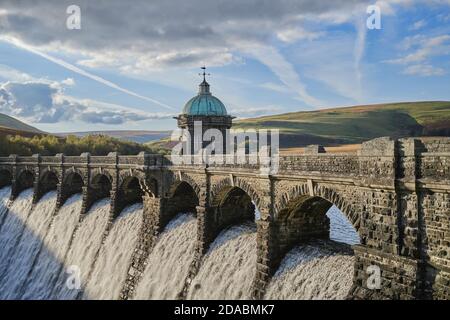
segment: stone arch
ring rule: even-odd
[[[181,181],[178,176],[176,181],[180,181],[188,183],[194,191],[199,201],[204,199],[205,196],[202,193],[201,188],[195,180],[194,178],[189,175],[185,173],[181,173]]]
[[[170,207],[169,211],[178,211],[173,213],[183,212],[183,211],[187,212],[196,213],[196,208],[199,204],[199,200],[198,193],[193,185],[186,181],[181,181],[177,180],[171,187],[168,194],[168,206]]]
[[[335,205],[346,217],[358,232],[360,228],[360,221],[358,211],[339,194],[339,193],[332,189],[324,186],[315,186],[313,190],[314,190],[314,197],[318,197],[322,198],[330,203]],[[279,197],[278,201],[275,202],[274,207],[275,215],[275,219],[277,219],[279,214],[283,209],[287,207],[290,202],[299,197],[306,196],[310,196],[309,188],[307,184],[301,184],[293,187]]]
[[[136,178],[140,182],[145,180],[145,174],[143,171],[139,170],[132,169],[128,169],[126,170],[120,170],[119,173],[118,186],[120,186],[124,184],[125,182],[131,178]]]
[[[244,179],[236,177],[234,182],[236,186],[240,188],[246,192],[254,202],[259,209],[263,209],[265,205],[262,199],[262,198],[257,190],[251,186],[251,184]]]
[[[52,170],[46,169],[48,170],[44,170],[40,173],[39,180],[39,186],[36,200],[39,200],[40,197],[44,195],[48,192],[53,190],[57,190],[57,188],[59,181],[58,177],[58,173]]]
[[[112,189],[112,177],[108,174],[103,173],[99,173],[91,177],[89,188],[92,190],[88,191],[92,194],[94,200],[98,200],[104,198],[110,197],[110,193]]]
[[[59,182],[58,175],[58,173],[52,170],[43,170],[40,175],[39,179],[39,183],[42,184],[48,184],[51,189],[52,190],[56,190],[57,186]]]
[[[84,185],[83,177],[82,173],[76,170],[72,170],[67,172],[66,171],[62,184],[63,184],[62,189],[64,200],[73,195],[78,193],[82,193]]]
[[[235,186],[243,190],[251,199],[259,209],[264,207],[264,204],[260,195],[251,185],[251,184],[244,179],[235,176],[234,181],[234,186],[231,182],[230,178],[225,178],[221,180],[217,183],[212,186],[211,191],[211,205],[216,205],[213,203],[217,202],[218,195],[223,189],[227,187],[231,187]]]
[[[16,194],[18,194],[22,191],[29,188],[32,188],[34,184],[34,173],[32,170],[26,169],[22,169],[18,174],[15,182],[16,186]]]
[[[117,205],[116,203],[117,209],[117,213],[120,213],[126,206],[141,202],[143,201],[144,192],[141,187],[140,179],[138,177],[131,175],[127,175],[129,176],[123,178],[118,188],[117,193]]]
[[[93,183],[94,179],[98,178],[99,176],[103,176],[107,178],[110,184],[113,185],[115,182],[115,177],[107,170],[105,170],[101,168],[95,168],[97,169],[93,169],[90,173],[90,179],[89,183],[90,185]]]
[[[210,193],[210,201],[211,205],[215,205],[213,204],[220,198],[218,195],[224,188],[233,186],[230,180],[232,178],[228,177],[223,179],[222,179],[216,183],[211,186]]]
[[[10,170],[4,169],[0,169],[0,188],[2,188],[4,187],[12,184],[12,175]]]
[[[199,200],[196,192],[193,186],[187,182],[178,180],[173,183],[170,187],[165,198],[163,199],[164,203],[163,205],[164,209],[160,213],[159,222],[159,226],[161,229],[165,227],[165,225],[179,213],[191,213],[197,216],[197,206],[199,206]]]
[[[335,190],[322,186],[316,186],[313,190],[312,196],[310,190],[307,184],[301,184],[293,187],[288,191],[280,196],[278,200],[274,205],[275,211],[273,223],[273,232],[278,235],[274,242],[277,249],[277,255],[275,265],[278,265],[284,255],[293,247],[297,244],[312,239],[329,239],[330,233],[330,221],[326,214],[333,204],[341,210],[356,230],[359,231],[357,227],[359,223],[356,212],[353,207],[346,202]],[[362,243],[364,238],[359,234]]]
[[[252,199],[248,193],[239,187],[233,186],[225,186],[216,194],[212,204],[211,209],[208,213],[210,216],[208,220],[214,225],[214,237],[224,228],[247,221],[255,221],[255,206],[252,201]]]

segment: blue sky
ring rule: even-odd
[[[158,130],[175,128],[175,122],[172,118],[197,91],[199,66],[207,65],[212,93],[222,100],[231,114],[241,118],[303,110],[313,110],[329,107],[402,101],[433,100],[450,100],[450,0],[334,1],[287,0],[278,2],[261,0],[235,1],[159,1],[137,1],[131,6],[122,1],[33,1],[4,1],[0,4],[0,112],[12,115],[43,130],[54,132],[97,130],[127,130],[131,129]],[[81,30],[68,30],[65,25],[68,15],[65,10],[69,4],[77,4],[81,9]],[[370,30],[366,27],[367,5],[377,5],[381,13],[381,30]]]

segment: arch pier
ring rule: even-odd
[[[24,189],[34,187],[35,202],[48,190],[58,190],[58,207],[72,194],[83,192],[83,213],[87,211],[94,201],[108,196],[111,202],[111,220],[115,218],[126,205],[142,201],[144,210],[143,223],[121,295],[122,300],[131,297],[145,267],[145,262],[158,236],[165,226],[178,212],[193,212],[197,218],[197,252],[191,267],[192,273],[185,282],[187,287],[210,244],[223,228],[254,218],[254,203],[262,215],[257,222],[257,249],[256,274],[253,286],[253,298],[263,298],[267,285],[286,253],[294,246],[312,238],[327,238],[329,234],[329,221],[325,214],[332,203],[339,208],[358,232],[362,243],[353,247],[355,255],[353,287],[349,293],[349,299],[450,299],[450,138],[414,138],[400,139],[381,138],[365,142],[357,154],[329,154],[317,147],[307,148],[304,155],[280,156],[278,173],[264,176],[258,164],[248,162],[233,165],[197,164],[172,164],[169,156],[142,154],[135,156],[123,156],[113,153],[103,157],[58,155],[53,157],[35,155],[31,157],[12,156],[0,158],[0,186],[12,185],[12,200]],[[371,265],[380,268],[381,288],[370,287]]]

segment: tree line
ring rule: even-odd
[[[38,153],[47,156],[51,156],[60,153],[70,156],[75,156],[85,152],[88,152],[95,156],[102,156],[106,155],[110,152],[117,152],[123,155],[135,155],[143,151],[150,153],[159,153],[154,148],[133,142],[119,140],[119,139],[103,135],[90,135],[82,137],[78,137],[71,135],[64,137],[58,137],[51,135],[37,135],[33,137],[26,137],[18,135],[8,135],[0,134],[0,156],[7,156],[14,154],[25,156],[30,156]]]

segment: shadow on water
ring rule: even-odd
[[[29,228],[30,219],[22,220],[15,213],[10,210],[6,210],[5,215],[5,220],[0,231],[4,233],[0,240],[0,252],[2,256],[9,255],[8,267],[2,271],[1,277],[3,286],[0,295],[0,299],[31,299],[50,298],[47,296],[32,296],[26,297],[27,290],[37,285],[41,285],[48,288],[50,283],[55,276],[55,268],[45,268],[39,269],[40,277],[34,277],[37,275],[33,273],[34,264],[33,261],[41,260],[45,266],[53,266],[60,270],[64,270],[64,262],[56,257],[52,251],[47,248],[44,242],[45,238]],[[39,218],[36,216],[45,213],[34,210],[28,214],[28,217]],[[29,190],[25,190],[16,198],[15,202],[19,201],[29,193]],[[72,205],[74,201],[77,201],[76,197],[73,197],[65,203],[63,207]],[[49,282],[45,284],[41,283],[35,283],[41,279]],[[46,201],[50,200],[45,197],[40,201]],[[16,270],[12,270],[12,266],[15,266]],[[47,233],[49,229],[47,225]]]
[[[7,263],[8,264],[5,271],[0,279],[0,296],[4,298],[13,298],[20,294],[20,289],[27,278],[27,276],[40,249],[42,242],[40,239],[43,239],[47,233],[50,222],[55,209],[57,195],[56,191],[51,191],[44,195],[38,203],[30,209],[25,218],[22,222],[24,226],[22,231],[10,253],[10,258]],[[14,226],[21,222],[9,219],[8,226]],[[16,207],[16,212],[11,210],[9,217],[19,218],[13,215],[21,209]]]
[[[50,298],[60,300],[72,300],[81,298],[81,295],[85,288],[89,275],[102,244],[103,238],[108,225],[110,212],[110,201],[107,197],[97,201],[90,209],[77,226],[70,241],[70,245],[63,259],[65,266],[60,270]],[[70,284],[75,285],[75,275],[83,288],[75,289],[70,288]]]
[[[25,228],[25,223],[32,207],[32,198],[33,194],[31,189],[23,191],[21,195],[7,211],[5,211],[2,226],[0,232],[0,244],[1,248],[0,255],[0,280],[4,277],[12,259],[14,251],[20,240]]]

